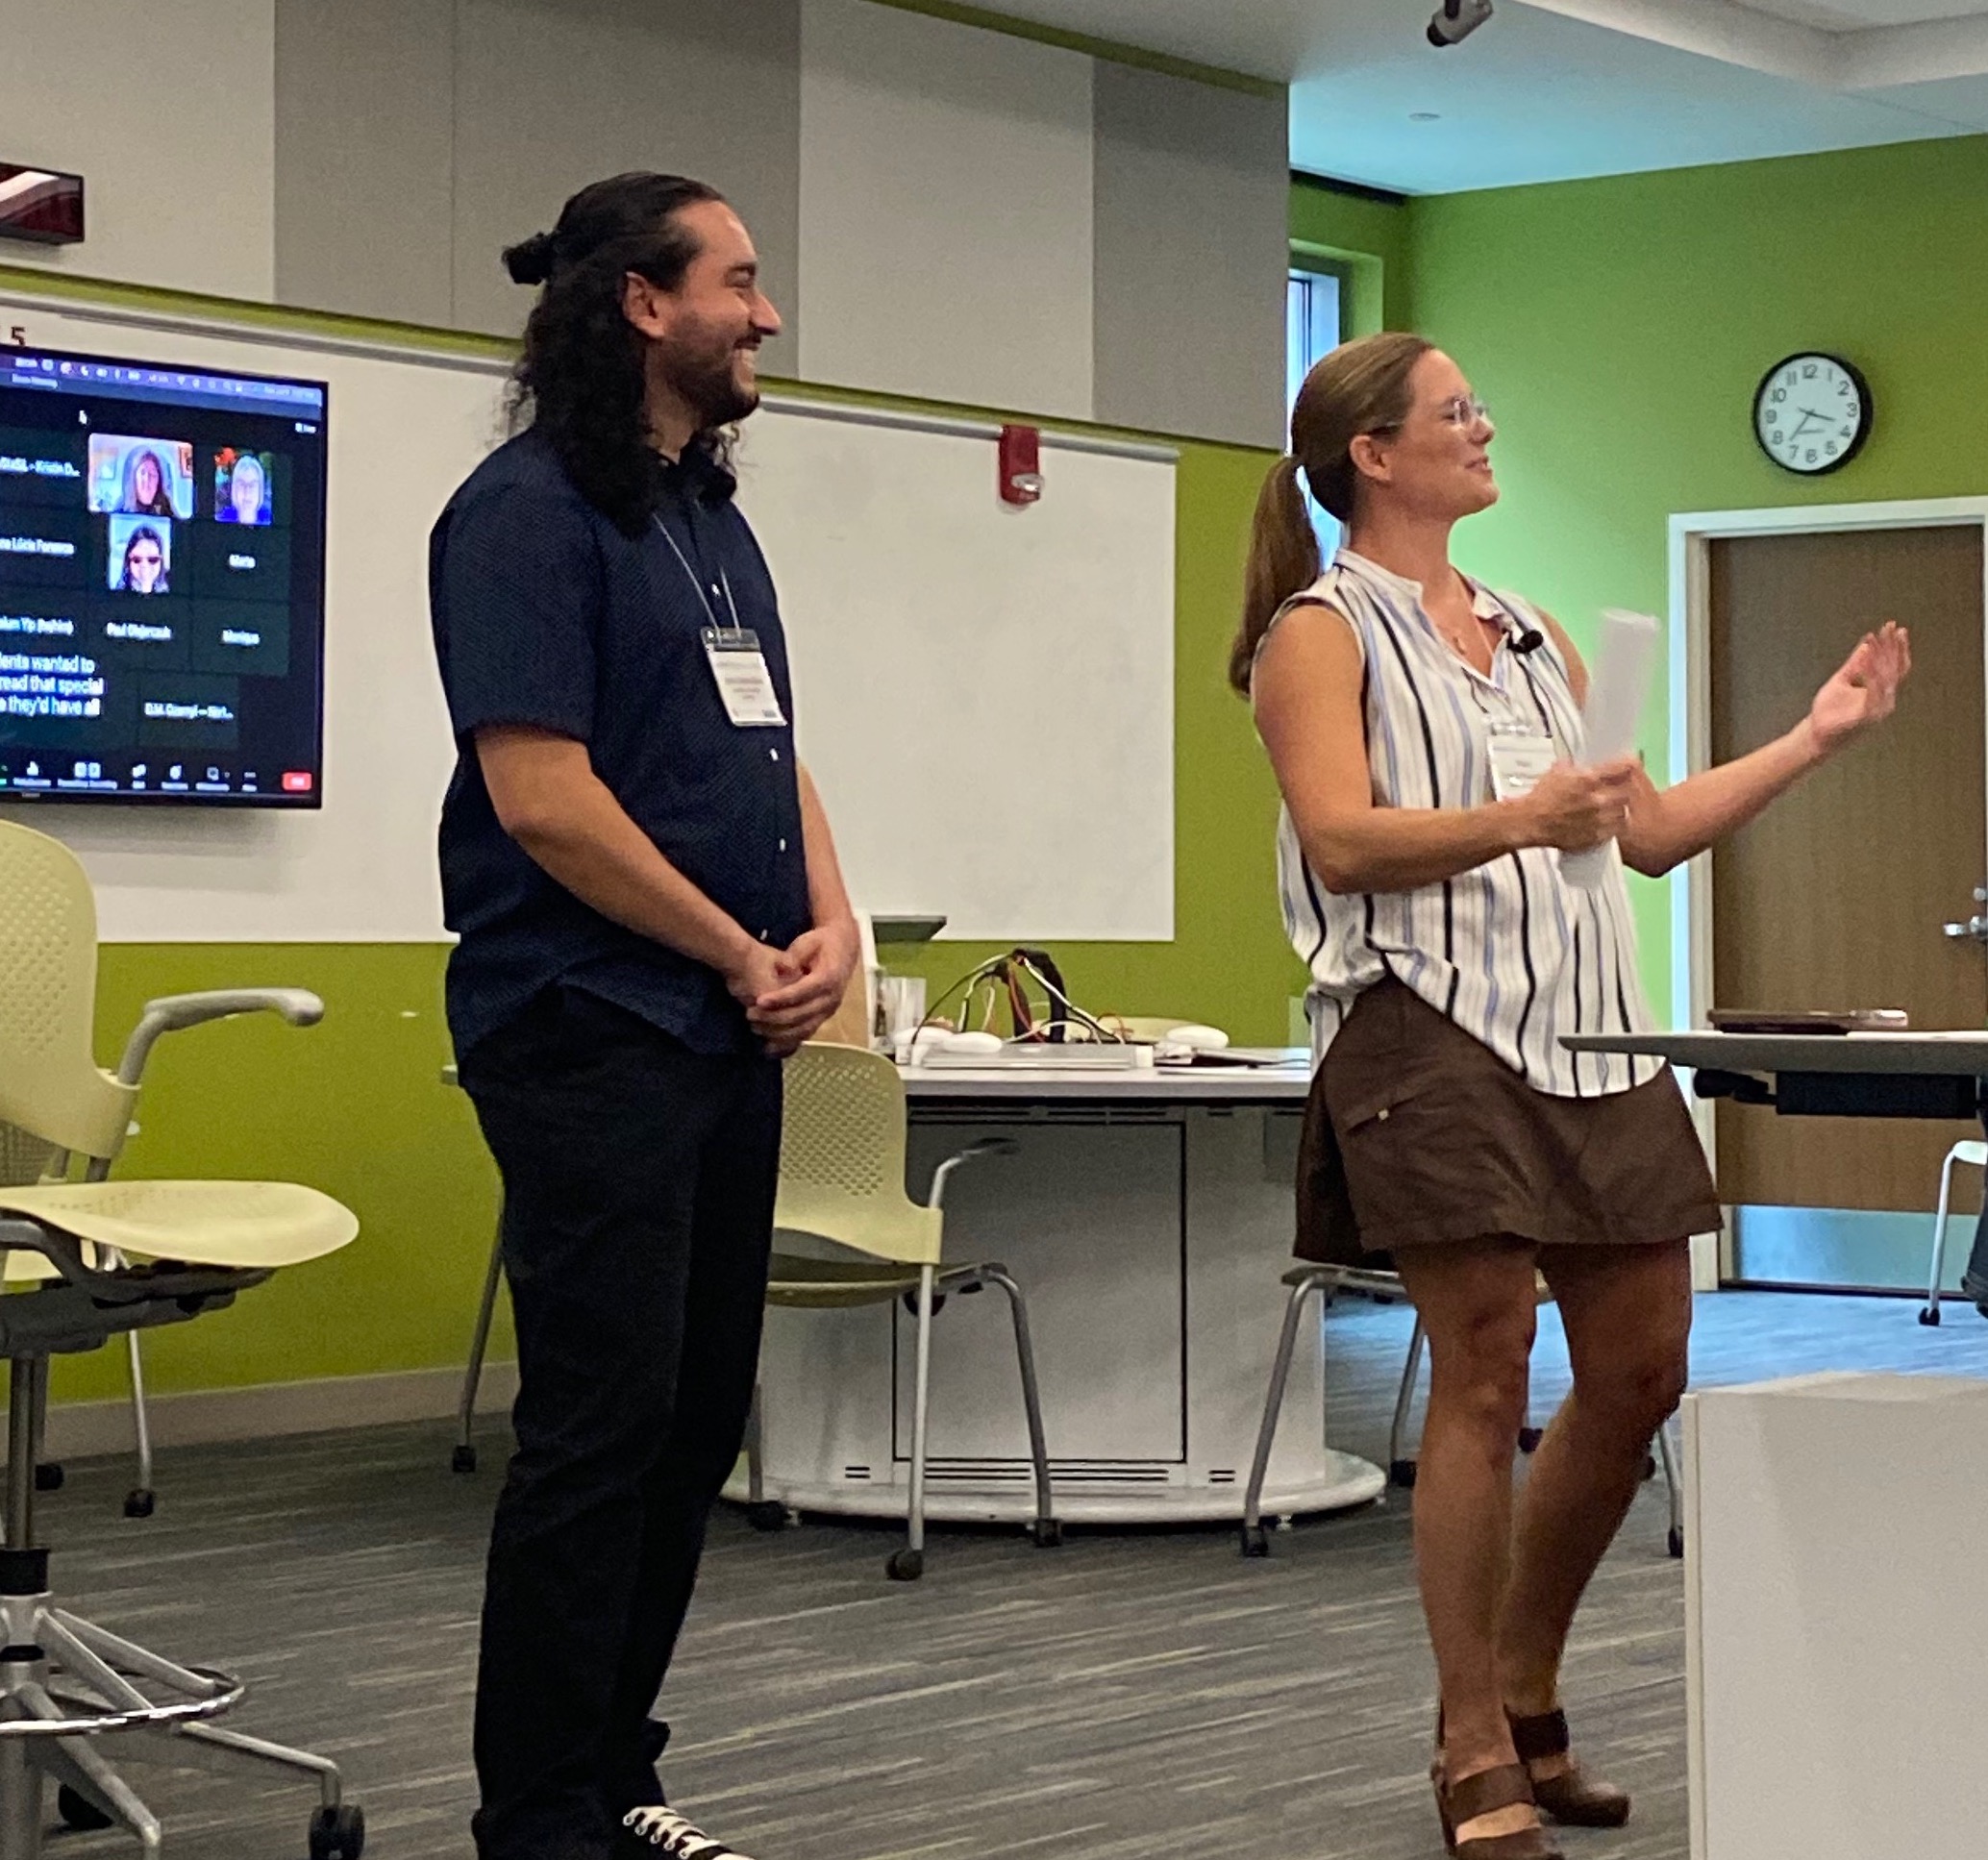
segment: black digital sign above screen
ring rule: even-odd
[[[0,161],[0,237],[50,244],[81,242],[85,236],[84,177]]]
[[[314,807],[321,803],[327,387],[321,383],[197,371],[146,360],[0,348],[0,800]]]

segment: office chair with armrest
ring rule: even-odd
[[[0,1184],[0,1251],[11,1290],[0,1298],[0,1353],[10,1364],[6,1543],[0,1561],[0,1860],[38,1860],[46,1780],[58,1782],[60,1810],[73,1827],[123,1825],[147,1855],[161,1851],[161,1824],[103,1753],[107,1739],[137,1759],[178,1767],[264,1765],[312,1777],[322,1798],[309,1831],[311,1860],[358,1860],[364,1841],[363,1814],[342,1800],[339,1770],[330,1760],[221,1729],[211,1723],[238,1703],[245,1687],[228,1674],[180,1666],[60,1608],[49,1587],[49,1551],[35,1541],[36,1446],[44,1426],[50,1356],[97,1350],[113,1336],[218,1310],[277,1271],[342,1249],[358,1232],[352,1213],[317,1191],[288,1182],[103,1180],[128,1128],[136,1086],[95,1067],[90,1055],[97,955],[93,899],[79,862],[55,840],[0,822],[0,1148],[12,1176],[32,1169],[39,1180]],[[72,1158],[86,1164],[86,1180],[67,1179]],[[153,1039],[176,1015],[153,1017]]]
[[[138,1024],[129,1038],[113,1078],[136,1093],[154,1047],[164,1034],[248,1013],[274,1012],[293,1027],[312,1027],[323,1017],[323,1004],[314,994],[296,988],[259,988],[198,992],[156,999],[144,1004]],[[153,1452],[138,1331],[135,1328],[126,1333],[137,1479],[124,1500],[124,1515],[135,1520],[152,1516],[156,1505]],[[16,1131],[10,1146],[5,1126],[0,1128],[0,1186],[24,1184],[40,1178],[57,1153]],[[62,1466],[42,1460],[37,1438],[36,1476],[38,1490],[58,1490],[62,1482]],[[84,1178],[92,1182],[108,1179],[115,1155],[89,1157]]]
[[[939,1163],[927,1204],[912,1202],[905,1190],[907,1109],[903,1080],[894,1062],[880,1054],[824,1043],[808,1043],[787,1062],[776,1233],[810,1234],[865,1256],[861,1259],[814,1258],[775,1251],[767,1298],[771,1305],[827,1310],[905,1302],[915,1309],[917,1327],[907,1543],[885,1565],[892,1579],[917,1580],[924,1564],[926,1461],[932,1316],[940,1293],[972,1293],[993,1284],[1006,1296],[1011,1316],[1037,1499],[1031,1533],[1038,1548],[1059,1544],[1026,1301],[1007,1269],[994,1262],[949,1266],[942,1263],[944,1195],[952,1173],[968,1162],[1015,1148],[1009,1139],[984,1139]],[[749,1495],[756,1522],[765,1522],[759,1418],[757,1402],[748,1446]]]

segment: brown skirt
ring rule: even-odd
[[[1376,1266],[1398,1249],[1501,1235],[1540,1245],[1658,1243],[1718,1229],[1722,1218],[1716,1192],[1687,1109],[1669,1071],[1628,1091],[1578,1100],[1536,1091],[1483,1044],[1391,979],[1362,994],[1328,1050],[1308,1095],[1299,1163],[1297,1254],[1319,1263]]]

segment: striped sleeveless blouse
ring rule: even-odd
[[[1285,930],[1311,977],[1307,1000],[1316,1062],[1362,991],[1390,975],[1479,1040],[1536,1089],[1562,1098],[1624,1092],[1659,1075],[1660,1059],[1568,1053],[1559,1043],[1562,1034],[1654,1030],[1638,980],[1632,921],[1618,852],[1593,890],[1567,884],[1552,849],[1528,848],[1432,885],[1388,894],[1329,894],[1308,867],[1287,807],[1278,829],[1279,876]],[[1285,606],[1325,602],[1348,617],[1362,656],[1365,727],[1375,804],[1414,808],[1455,808],[1493,804],[1488,743],[1496,726],[1549,733],[1562,756],[1578,760],[1584,737],[1566,662],[1533,608],[1470,582],[1477,613],[1515,633],[1536,628],[1545,643],[1522,656],[1501,642],[1488,680],[1458,657],[1421,609],[1421,587],[1343,548],[1316,584]]]

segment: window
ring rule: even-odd
[[[1287,409],[1295,400],[1300,387],[1313,365],[1341,342],[1342,279],[1331,272],[1294,271],[1289,275],[1287,290]],[[1306,499],[1319,538],[1322,555],[1328,561],[1340,544],[1340,525],[1305,493]]]

